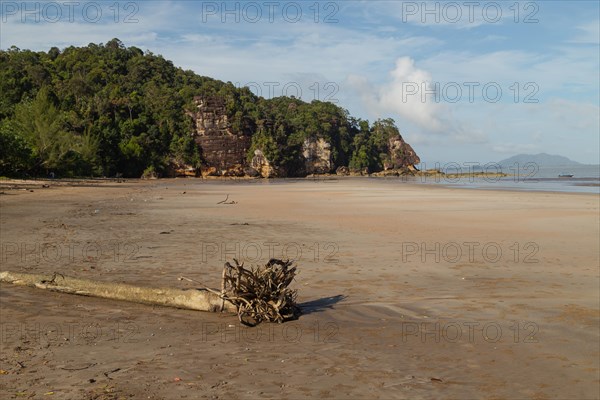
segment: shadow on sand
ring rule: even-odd
[[[337,295],[332,297],[326,297],[315,300],[310,301],[299,304],[303,314],[308,314],[320,312],[324,311],[328,309],[333,309],[334,305],[344,300],[348,296],[341,295]]]

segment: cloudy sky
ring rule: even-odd
[[[309,101],[315,99],[334,101],[357,117],[372,120],[381,117],[394,117],[403,135],[425,162],[494,162],[518,153],[558,153],[580,162],[598,164],[600,143],[600,62],[600,10],[598,1],[347,1],[125,1],[62,1],[54,2],[0,2],[0,48],[16,47],[35,50],[105,42],[117,37],[127,46],[136,46],[164,56],[185,69],[250,88],[264,97],[295,95]]]

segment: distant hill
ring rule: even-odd
[[[566,166],[583,165],[579,163],[569,159],[567,157],[556,155],[552,155],[544,153],[538,154],[520,154],[500,161],[497,163],[503,166],[508,166],[513,165],[517,163],[521,165],[532,162],[540,166],[548,167],[551,166]]]

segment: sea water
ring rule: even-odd
[[[600,193],[600,165],[586,165],[543,167],[532,164],[487,168],[486,172],[502,172],[510,175],[505,177],[488,176],[479,178],[476,174],[479,170],[475,169],[472,175],[465,170],[459,171],[448,168],[443,171],[447,174],[462,172],[465,176],[457,177],[445,176],[441,177],[431,176],[423,176],[409,179],[415,183],[443,185],[447,186],[480,189],[497,189],[539,191],[573,192],[584,193]],[[559,177],[559,175],[573,175],[573,177]]]

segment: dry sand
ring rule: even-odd
[[[235,316],[179,310],[55,293],[2,284],[0,288],[0,399],[17,397],[85,399],[140,398],[382,398],[522,398],[533,399],[560,398],[595,399],[600,398],[599,255],[599,197],[595,195],[470,190],[420,186],[381,180],[211,182],[189,179],[70,185],[34,186],[33,192],[7,189],[0,195],[1,269],[50,274],[58,272],[78,277],[146,285],[194,287],[177,277],[185,276],[218,288],[223,261],[236,257],[249,263],[265,263],[270,256],[297,258],[300,274],[294,285],[306,312],[298,321],[247,328],[240,326]],[[216,204],[227,196],[238,204]]]

